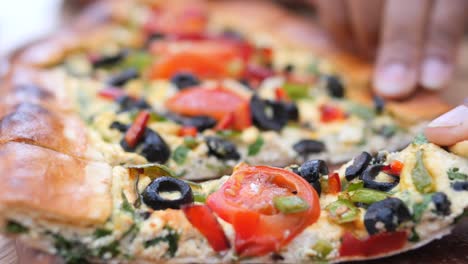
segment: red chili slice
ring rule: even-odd
[[[186,217],[190,222],[199,232],[203,234],[208,241],[212,248],[217,252],[226,250],[230,248],[230,244],[221,226],[214,215],[209,207],[205,205],[189,205],[182,208],[183,211]]]
[[[338,173],[334,173],[330,175],[329,174],[328,183],[328,192],[332,194],[336,194],[340,192],[341,190],[341,182]]]
[[[275,94],[276,100],[281,101],[290,101],[290,99],[287,93],[283,88],[280,87],[275,89]]]
[[[145,110],[140,112],[135,120],[131,126],[128,130],[125,135],[125,140],[129,147],[134,148],[138,143],[138,142],[144,133],[148,122],[150,117],[150,113]]]
[[[402,231],[398,232],[388,233],[382,233],[368,237],[368,238],[361,240],[355,237],[350,233],[345,233],[342,239],[342,243],[339,251],[340,257],[355,256],[374,256],[387,253],[401,249],[405,244],[407,240],[407,233]]]
[[[121,89],[113,87],[109,87],[107,88],[101,89],[98,93],[99,96],[106,99],[115,100],[119,98],[120,97],[125,95],[125,91]]]
[[[232,128],[232,127],[234,123],[234,119],[235,117],[233,112],[227,114],[219,121],[214,129],[214,130],[219,131],[228,129]]]
[[[405,165],[401,162],[397,160],[393,160],[389,165],[385,166],[382,170],[386,173],[396,176],[398,176],[400,175],[402,170],[404,166]]]
[[[198,131],[196,127],[186,126],[188,127],[184,127],[180,128],[178,135],[183,137],[188,136],[195,137],[197,135]]]
[[[319,109],[321,114],[321,121],[325,123],[343,120],[346,118],[346,113],[340,108],[336,106],[326,104],[322,104]]]

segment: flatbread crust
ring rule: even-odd
[[[112,171],[110,166],[104,163],[83,161],[55,151],[23,143],[9,142],[0,144],[0,169],[2,173],[0,177],[0,215],[5,219],[8,215],[17,214],[29,216],[35,219],[63,223],[79,227],[104,223],[110,215],[111,209],[111,203],[110,186]]]

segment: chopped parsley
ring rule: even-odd
[[[126,196],[125,195],[123,191],[122,194],[122,202],[121,209],[126,212],[130,213],[131,215],[135,215],[135,211],[133,207],[129,202]]]
[[[255,142],[248,146],[248,156],[253,156],[257,155],[260,151],[262,147],[264,144],[264,140],[260,135],[256,140]]]
[[[185,163],[187,156],[187,155],[190,150],[188,147],[181,145],[176,148],[173,153],[172,158],[178,165],[182,165]]]
[[[289,98],[291,98],[293,100],[303,99],[309,97],[309,92],[308,85],[306,84],[289,83],[285,83],[282,87],[286,92]]]
[[[432,199],[431,200],[432,195],[424,195],[423,197],[423,201],[419,203],[414,204],[413,207],[413,218],[416,223],[417,223],[420,221],[423,214],[429,205]]]
[[[459,168],[450,168],[447,172],[448,178],[451,180],[457,180],[468,181],[468,175],[464,173],[460,172],[459,173]]]
[[[21,234],[26,233],[30,230],[28,228],[14,221],[8,221],[8,222],[6,226],[6,230],[8,233],[17,234]]]
[[[163,242],[167,243],[169,247],[167,252],[169,256],[174,257],[178,249],[178,244],[180,237],[179,233],[171,227],[166,225],[166,226],[162,229],[167,231],[167,234],[163,236],[157,237],[153,239],[149,240],[144,243],[144,247],[147,248],[157,245]]]
[[[57,234],[53,234],[54,240],[54,245],[56,249],[59,256],[63,258],[64,263],[71,264],[78,264],[89,263],[86,258],[90,253],[87,247],[83,244],[77,241],[70,241],[66,239],[62,236]]]
[[[93,235],[96,238],[100,238],[108,236],[112,234],[112,231],[107,229],[99,228],[97,229],[96,229]]]

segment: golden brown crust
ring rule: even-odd
[[[110,183],[112,171],[110,166],[103,163],[89,162],[77,159],[70,156],[36,146],[14,142],[0,144],[0,169],[3,173],[0,176],[0,215],[4,216],[16,212],[45,220],[82,226],[104,223],[110,215],[111,209]]]

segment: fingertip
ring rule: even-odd
[[[435,144],[443,146],[449,146],[461,141],[468,139],[468,106],[462,105],[457,107],[435,119],[426,127],[424,132],[429,141]]]
[[[420,82],[423,87],[429,90],[438,90],[448,85],[453,73],[453,66],[437,58],[426,58],[422,64],[422,69]]]
[[[402,63],[392,63],[378,67],[374,74],[373,85],[376,93],[386,98],[393,99],[400,99],[404,98],[408,96],[415,90],[416,86],[416,72]]]

